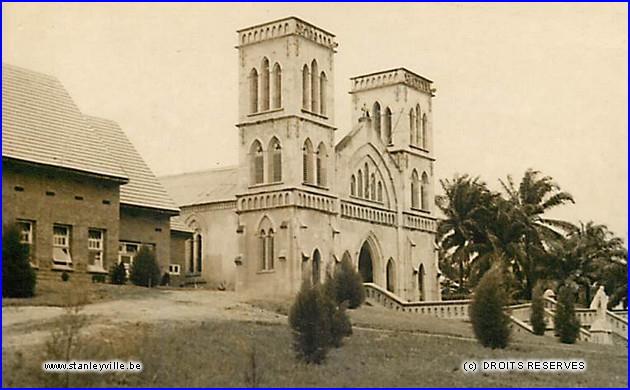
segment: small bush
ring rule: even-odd
[[[554,324],[555,332],[559,339],[562,343],[573,344],[577,339],[579,332],[580,325],[575,314],[575,295],[569,286],[564,286],[559,289],[554,320]]]
[[[170,274],[167,272],[165,272],[162,276],[160,285],[163,286],[169,286],[170,284]]]
[[[63,282],[67,282],[69,280],[70,276],[68,272],[67,271],[63,271],[61,275],[61,279]]]
[[[509,340],[509,317],[504,311],[504,307],[507,301],[507,295],[503,283],[503,276],[500,268],[495,267],[485,273],[476,288],[470,308],[470,318],[475,336],[483,346],[493,348],[505,348]]]
[[[95,283],[105,283],[106,279],[105,275],[103,274],[93,274],[92,277],[92,282]]]
[[[352,326],[349,318],[346,312],[349,300],[345,300],[339,304],[336,300],[335,288],[338,284],[337,280],[328,276],[326,282],[322,288],[325,301],[324,303],[329,317],[331,340],[330,338],[331,346],[338,348],[342,345],[342,338],[352,335]]]
[[[141,248],[133,262],[131,267],[129,279],[135,285],[149,287],[153,287],[159,284],[160,280],[160,271],[154,256],[153,251],[143,247]]]
[[[15,226],[9,226],[4,229],[2,241],[2,297],[12,297],[19,298],[32,297],[35,292],[36,278],[35,271],[31,268],[29,260],[29,249],[28,245],[22,244],[19,229]]]
[[[331,287],[334,292],[333,296],[338,305],[340,305],[347,300],[347,307],[351,309],[357,308],[365,302],[365,291],[361,275],[359,273],[353,266],[349,260],[344,259],[335,270],[333,278],[333,284]]]
[[[330,300],[326,298],[319,286],[313,286],[310,282],[305,280],[302,285],[294,302],[290,309],[288,320],[293,331],[294,341],[294,349],[298,358],[307,363],[312,363],[319,364],[323,362],[328,351],[331,345],[330,306]]]
[[[534,334],[539,335],[544,335],[546,328],[546,324],[544,316],[545,315],[544,308],[543,290],[542,285],[538,284],[534,287],[532,294],[531,307],[530,318],[530,322],[533,329]]]
[[[109,276],[110,284],[121,285],[125,284],[127,276],[125,267],[122,262],[114,265],[110,268]]]

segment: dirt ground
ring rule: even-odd
[[[116,327],[146,323],[182,322],[188,323],[229,320],[272,323],[285,322],[287,317],[247,304],[251,297],[239,294],[204,290],[179,290],[177,291],[163,291],[158,296],[154,296],[107,301],[83,306],[81,313],[88,316],[90,325],[87,332],[108,327]],[[35,306],[2,306],[2,340],[3,350],[12,349],[43,343],[50,334],[49,326],[67,310],[61,307]]]

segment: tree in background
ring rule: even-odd
[[[541,283],[537,283],[532,293],[531,307],[530,318],[530,322],[533,329],[534,334],[539,335],[544,335],[546,328],[544,305],[543,288]]]
[[[361,275],[359,273],[348,259],[343,259],[339,265],[334,270],[333,278],[329,280],[331,292],[331,296],[339,306],[346,302],[348,308],[352,309],[357,308],[365,302],[365,291]]]
[[[11,225],[3,229],[2,248],[2,297],[21,298],[31,297],[35,295],[36,276],[34,270],[31,268],[29,258],[29,246],[21,242],[21,234],[17,226]]]
[[[135,285],[149,287],[154,287],[158,285],[160,281],[160,270],[155,260],[155,256],[152,250],[151,250],[144,247],[140,249],[131,266],[129,280]]]

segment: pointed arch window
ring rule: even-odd
[[[422,117],[422,148],[426,150],[428,146],[428,142],[427,137],[428,133],[427,128],[427,117],[425,112]]]
[[[375,174],[373,173],[371,174],[370,183],[370,199],[372,200],[376,200],[376,181]]]
[[[308,138],[303,145],[303,182],[307,184],[314,184],[313,171],[313,153],[314,155],[313,147],[311,142]]]
[[[383,202],[383,187],[382,182],[379,181],[378,184],[377,195],[377,199],[379,202]]]
[[[379,138],[381,137],[381,108],[379,103],[377,102],[376,101],[373,105],[373,117],[374,129],[376,132]]]
[[[391,110],[388,106],[385,111],[384,124],[384,141],[386,145],[388,145],[392,144],[392,112]]]
[[[278,139],[274,137],[270,142],[268,150],[269,152],[269,177],[272,182],[282,182],[282,148],[280,143]]]
[[[350,185],[350,193],[352,196],[356,196],[356,178],[354,174],[351,176]]]
[[[421,199],[421,206],[422,210],[428,210],[429,208],[428,179],[426,172],[423,172],[421,179],[421,195],[420,193]]]
[[[316,163],[316,181],[317,185],[322,187],[326,186],[327,178],[327,156],[326,149],[323,143],[320,143],[317,150]]]
[[[325,73],[321,71],[320,82],[320,114],[322,115],[326,115],[327,107],[327,78]]]
[[[411,207],[416,209],[419,208],[419,177],[417,171],[414,169],[412,173],[411,182]]]
[[[261,82],[262,96],[261,94],[262,105],[261,110],[265,111],[269,110],[270,106],[270,89],[269,74],[270,76],[269,67],[269,60],[265,57],[262,62],[261,71]]]
[[[274,269],[275,264],[275,232],[270,220],[266,216],[261,222],[259,229],[259,271],[270,271]]]
[[[305,110],[310,110],[310,75],[308,66],[304,65],[302,72],[302,108]]]
[[[282,107],[282,70],[279,64],[275,63],[273,70],[273,108],[277,109]]]
[[[361,198],[363,197],[363,174],[361,170],[359,169],[357,177],[357,196]]]
[[[416,123],[415,112],[413,108],[412,108],[409,113],[410,133],[410,142],[412,145],[416,145],[417,139],[417,132]]]
[[[313,60],[311,64],[311,111],[315,113],[319,112],[320,107],[319,102],[320,89],[319,88],[320,83],[319,82],[319,75],[318,66],[316,60]]]
[[[393,260],[394,259],[389,259],[386,268],[386,286],[387,290],[391,292],[395,292],[395,266]]]
[[[250,181],[252,185],[264,183],[264,155],[262,145],[257,139],[252,145],[250,149]]]
[[[254,113],[258,112],[258,74],[257,69],[253,68],[250,73],[250,113]]]
[[[365,198],[369,198],[370,190],[370,182],[369,167],[367,161],[364,166],[364,196]]]

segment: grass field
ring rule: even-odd
[[[342,347],[331,351],[323,366],[309,366],[296,362],[293,355],[291,333],[287,324],[274,324],[251,321],[197,321],[191,322],[171,321],[155,324],[137,323],[92,333],[78,343],[78,349],[73,355],[74,359],[117,360],[133,359],[143,363],[145,369],[139,374],[74,374],[69,376],[69,385],[73,387],[131,386],[158,387],[431,387],[542,387],[627,387],[627,351],[624,347],[580,344],[568,346],[558,344],[553,338],[517,339],[506,350],[492,350],[484,348],[471,339],[469,325],[463,322],[413,316],[401,316],[381,307],[365,307],[350,312],[356,329]],[[3,351],[3,386],[35,387],[64,385],[63,378],[42,372],[40,363],[47,358],[46,348],[32,347],[19,351]],[[460,367],[464,360],[480,361],[486,359],[585,359],[588,371],[581,373],[512,372],[504,373],[464,373]]]

